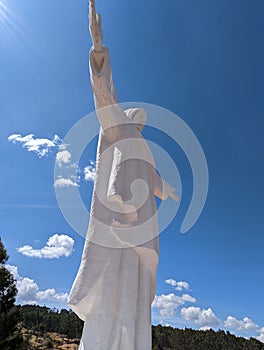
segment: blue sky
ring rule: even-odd
[[[153,312],[153,323],[171,324],[176,327],[208,327],[227,329],[239,335],[260,337],[264,342],[263,291],[264,285],[263,238],[263,186],[264,164],[263,149],[264,71],[263,26],[264,4],[262,0],[186,0],[144,1],[98,0],[97,9],[102,14],[105,44],[110,48],[114,79],[120,101],[139,101],[158,105],[173,111],[189,125],[200,141],[206,156],[210,177],[209,193],[203,213],[193,228],[185,235],[180,234],[180,227],[189,202],[192,188],[190,170],[184,155],[175,147],[170,149],[181,174],[183,189],[182,202],[177,216],[160,238],[160,260],[157,278],[157,289]],[[54,164],[60,141],[75,123],[94,109],[89,79],[87,59],[91,44],[88,31],[87,1],[65,0],[52,1],[20,0],[0,0],[0,37],[1,97],[0,160],[2,164],[0,198],[0,233],[10,256],[9,263],[19,282],[20,299],[56,307],[62,307],[77,271],[84,241],[66,222],[57,205],[54,189]],[[93,183],[83,179],[90,174],[89,169],[84,170],[94,158],[95,146],[95,142],[87,148],[81,160],[80,189],[88,205]]]

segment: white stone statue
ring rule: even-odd
[[[103,40],[100,15],[96,14],[94,0],[90,0],[89,18],[90,22],[90,31],[93,43],[89,56],[91,84],[94,94],[95,109],[100,123],[100,129],[97,152],[96,173],[89,226],[80,267],[71,290],[68,302],[72,310],[85,322],[79,350],[151,350],[151,305],[155,295],[156,273],[159,252],[158,243],[158,231],[155,196],[164,200],[170,197],[177,201],[178,197],[172,187],[161,179],[157,173],[152,155],[141,133],[146,121],[146,114],[143,109],[135,108],[124,110],[119,105],[113,81],[108,49],[102,44]]]

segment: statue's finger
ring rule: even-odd
[[[90,6],[91,7],[95,8],[95,4],[94,0],[90,0],[89,2]]]
[[[101,27],[101,15],[97,13],[96,15],[96,19],[99,26]]]
[[[94,0],[90,0],[89,5],[90,3],[89,10],[89,17],[91,21],[96,21],[96,12]]]

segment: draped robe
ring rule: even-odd
[[[91,83],[94,95],[95,107],[100,124],[100,128],[96,160],[96,172],[89,225],[80,267],[72,287],[68,302],[73,311],[85,322],[79,350],[151,350],[151,304],[154,298],[156,283],[156,273],[159,252],[158,241],[158,226],[157,221],[155,195],[163,199],[167,198],[166,185],[156,172],[152,155],[141,133],[143,127],[146,120],[146,114],[144,110],[135,108],[123,111],[118,102],[113,81],[108,49],[104,46],[102,52],[97,52],[92,48],[90,52],[89,62]],[[137,204],[135,200],[140,196],[144,199],[144,203]],[[126,159],[127,154],[132,155],[143,155],[141,160],[139,156]]]

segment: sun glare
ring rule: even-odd
[[[4,0],[0,0],[0,44],[8,46],[13,40],[17,40],[19,35],[21,34],[21,23],[19,23],[18,15],[18,11],[10,3],[10,1]]]

